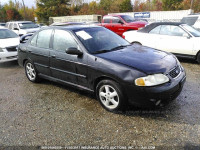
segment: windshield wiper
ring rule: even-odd
[[[109,50],[100,50],[93,53],[93,54],[97,54],[109,52],[121,49],[127,47],[128,46],[132,46],[130,44],[128,45],[121,45],[113,48]]]
[[[105,53],[110,51],[112,50],[100,50],[95,52],[92,54],[96,54]]]
[[[111,49],[111,51],[118,50],[124,48],[128,46],[131,46],[129,45],[121,45],[116,47],[115,47]]]

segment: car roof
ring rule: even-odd
[[[57,22],[50,25],[51,26],[64,26],[67,25],[65,26],[70,25],[82,25],[86,23],[83,22]]]
[[[74,25],[72,26],[50,26],[43,29],[53,29],[51,28],[56,29],[70,30],[76,30],[90,28],[104,28],[100,26],[96,26],[84,25]]]
[[[138,30],[138,32],[142,32],[147,33],[151,31],[152,29],[160,25],[171,25],[178,26],[182,24],[183,24],[185,23],[177,22],[154,22],[156,23],[152,23],[148,25],[144,28],[140,30]]]

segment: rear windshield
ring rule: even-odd
[[[18,37],[18,35],[14,32],[7,29],[0,29],[0,39],[14,38]]]
[[[21,29],[26,29],[32,28],[36,28],[40,27],[36,24],[31,22],[29,23],[19,23],[20,30]]]

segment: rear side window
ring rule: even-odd
[[[18,28],[17,24],[15,22],[14,25],[13,29]]]
[[[49,30],[43,30],[38,33],[37,40],[37,47],[44,48],[49,48],[50,41],[52,32],[52,29],[47,29]]]
[[[13,23],[10,23],[9,28],[10,29],[12,30],[13,28]]]
[[[107,17],[103,18],[104,22],[105,23],[110,23],[111,22],[111,18],[110,17]]]
[[[159,34],[160,32],[161,26],[158,26],[156,27],[149,32],[149,33],[154,34]]]
[[[69,32],[61,30],[55,30],[54,37],[53,45],[53,49],[57,51],[61,51],[65,52],[65,50],[71,47],[79,48],[77,47],[77,43],[76,42]]]

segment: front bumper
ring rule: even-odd
[[[0,52],[0,63],[11,61],[17,60],[18,56],[17,58],[17,52]]]
[[[143,107],[150,107],[157,106],[162,104],[163,105],[167,104],[171,101],[177,98],[181,92],[184,84],[186,80],[186,76],[185,71],[183,71],[178,78],[175,79],[168,83],[166,83],[162,85],[151,87],[144,87],[130,86],[126,86],[126,92],[125,90],[128,99],[130,103],[136,106]]]

